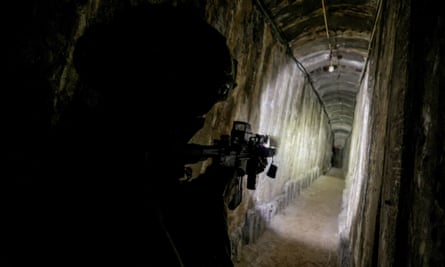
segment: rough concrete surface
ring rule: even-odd
[[[338,259],[337,255],[338,247],[338,224],[337,220],[341,205],[341,199],[344,182],[341,171],[337,169],[332,169],[328,174],[320,177],[309,187],[302,192],[282,213],[273,218],[263,235],[255,243],[244,246],[240,262],[235,262],[235,267],[276,267],[338,266]]]

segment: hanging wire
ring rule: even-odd
[[[327,18],[326,13],[325,0],[321,0],[322,4],[322,8],[324,19],[325,26],[326,32],[328,43],[328,45],[330,53],[330,64],[332,64],[332,46],[331,44],[329,32]]]
[[[325,26],[327,39],[328,43],[329,53],[329,65],[328,70],[329,72],[333,72],[335,69],[333,62],[333,48],[331,43],[331,39],[329,33],[328,23],[327,20],[326,9],[325,0],[321,0],[322,4],[322,8]]]

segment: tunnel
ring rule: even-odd
[[[445,266],[445,109],[444,105],[445,57],[445,11],[432,1],[332,0],[261,0],[243,1],[143,0],[121,1],[97,0],[49,0],[5,3],[5,12],[11,15],[4,22],[4,113],[3,128],[6,157],[3,179],[7,181],[4,220],[6,266],[81,266],[85,265],[215,267],[357,266]]]

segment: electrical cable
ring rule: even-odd
[[[325,26],[328,43],[328,45],[330,52],[330,60],[332,56],[332,46],[331,44],[329,32],[327,19],[325,3],[325,0],[321,0],[322,4],[322,8],[324,19]]]
[[[377,22],[380,20],[382,4],[383,0],[380,0],[377,7],[376,15],[374,21],[373,26],[370,37],[368,45],[366,60],[365,59],[364,65],[359,82],[360,86],[362,84],[365,72],[365,69],[369,61],[369,57],[373,42],[376,29]]]
[[[286,46],[286,51],[291,58],[293,59],[297,66],[302,72],[308,80],[309,83],[312,90],[315,94],[324,112],[328,119],[328,123],[330,124],[331,120],[329,116],[324,103],[321,98],[321,97],[318,92],[315,88],[313,84],[312,80],[309,74],[305,68],[302,63],[297,60],[294,55],[290,48],[290,44],[289,41],[284,38],[284,34],[276,25],[274,21],[264,6],[264,4],[262,0],[255,0],[256,3],[262,13],[266,18],[269,22],[278,39],[282,44]]]
[[[334,65],[333,64],[333,48],[331,42],[331,38],[330,38],[328,25],[326,11],[325,0],[321,0],[322,4],[322,8],[325,26],[327,39],[328,43],[329,53],[329,65],[328,70],[329,72],[333,72],[335,69]]]
[[[161,223],[162,230],[163,230],[168,241],[174,253],[180,267],[185,267],[184,263],[183,263],[179,252],[176,247],[174,242],[165,226]]]

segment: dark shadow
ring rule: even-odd
[[[193,10],[159,5],[144,5],[119,11],[110,22],[90,26],[77,42],[74,54],[74,63],[80,78],[79,87],[69,104],[60,109],[60,120],[41,137],[38,151],[27,151],[34,160],[24,184],[19,176],[15,177],[10,233],[8,260],[12,266],[29,266],[33,265],[58,266],[108,265],[125,266],[232,266],[225,228],[225,215],[219,193],[209,189],[214,174],[205,174],[205,187],[195,184],[184,188],[177,180],[185,175],[181,148],[202,126],[202,116],[218,101],[225,99],[233,86],[232,60],[224,37],[197,16]],[[28,168],[31,162],[17,160],[17,168]]]

